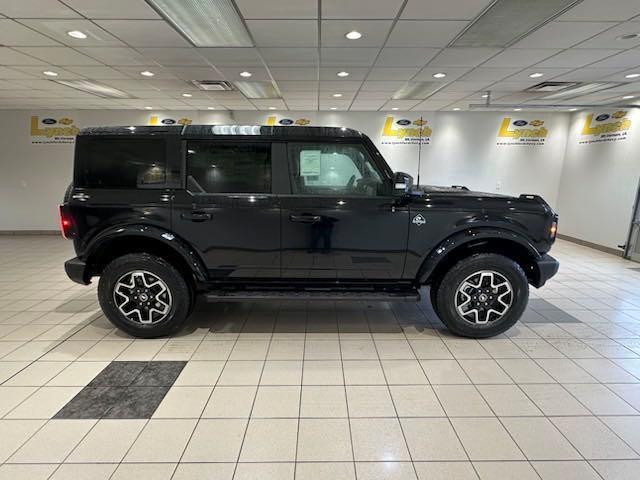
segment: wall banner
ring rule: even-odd
[[[30,134],[31,144],[71,144],[75,143],[75,139],[80,129],[75,125],[72,117],[60,115],[53,116],[44,116],[32,115],[30,121]]]
[[[275,114],[267,117],[265,125],[270,126],[307,126],[312,124],[312,121],[308,118],[303,117],[299,118],[289,117],[284,117],[278,118]]]
[[[188,125],[192,124],[192,119],[185,117],[179,118],[175,118],[170,116],[166,116],[150,115],[148,125],[152,126],[161,125]]]
[[[504,117],[498,131],[496,145],[501,146],[513,145],[524,146],[540,146],[545,144],[548,134],[548,130],[544,125],[545,121],[537,119],[531,120],[517,119],[512,121],[512,117]]]
[[[381,135],[381,145],[419,145],[417,144],[428,145],[431,141],[432,131],[431,127],[427,125],[428,122],[421,117],[416,119],[398,118],[391,116],[386,116]]]
[[[627,116],[628,112],[620,110],[610,114],[606,113],[601,113],[597,114],[591,113],[586,116],[579,138],[579,144],[587,144],[624,141],[628,138],[628,132],[631,126],[632,122]]]

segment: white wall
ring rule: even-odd
[[[217,123],[266,124],[270,117],[309,121],[309,125],[344,126],[361,130],[372,138],[393,169],[405,171],[417,178],[418,144],[382,144],[390,139],[382,135],[386,117],[392,115],[395,121],[401,119],[418,120],[421,115],[432,130],[430,144],[422,146],[420,179],[422,184],[450,185],[465,185],[472,189],[510,194],[529,193],[541,194],[552,206],[558,206],[558,194],[570,115],[558,113],[543,114],[486,112],[391,112],[207,112],[157,112],[119,110],[101,111],[78,110],[49,112],[3,111],[0,121],[0,230],[48,230],[57,228],[57,207],[71,178],[73,145],[31,144],[29,125],[31,115],[71,118],[78,127],[105,125],[147,125],[151,115],[168,116],[175,119],[186,117],[197,123]],[[504,117],[543,121],[548,134],[544,145],[498,145],[498,128]]]
[[[640,174],[640,109],[631,109],[626,116],[631,123],[624,140],[595,143],[585,143],[598,138],[593,135],[581,135],[587,115],[591,114],[612,113],[616,110],[605,110],[593,112],[578,112],[572,116],[568,136],[567,147],[559,191],[558,208],[560,216],[559,231],[563,234],[608,247],[613,248],[626,243]]]

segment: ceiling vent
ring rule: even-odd
[[[589,83],[583,82],[542,82],[525,90],[525,92],[534,93],[545,93],[539,98],[546,99],[568,99],[590,94],[600,91],[621,86],[623,83],[615,82],[593,82]]]
[[[546,81],[535,85],[526,89],[525,92],[536,93],[551,93],[560,91],[568,88],[572,88],[580,85],[580,82],[560,82]]]
[[[228,82],[224,81],[212,80],[193,80],[192,83],[196,86],[202,90],[209,91],[230,91],[234,90],[233,86]]]

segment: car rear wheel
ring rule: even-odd
[[[150,254],[140,253],[124,255],[115,259],[107,265],[101,275],[98,287],[98,296],[101,307],[108,319],[119,328],[136,337],[150,338],[168,335],[180,329],[189,315],[193,301],[193,292],[186,280],[172,265],[161,258]]]
[[[512,259],[496,254],[476,254],[460,261],[444,275],[435,296],[438,315],[449,330],[458,335],[475,338],[483,338],[497,335],[507,330],[517,322],[525,310],[528,300],[528,281],[522,268]]]

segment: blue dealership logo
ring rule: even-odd
[[[282,125],[292,125],[294,122],[294,120],[290,119],[282,119],[278,122]]]
[[[42,121],[42,123],[48,125],[52,125],[57,123],[57,120],[52,118],[44,118]]]
[[[177,122],[173,119],[169,118],[161,120],[161,123],[167,125],[172,125],[176,123]]]
[[[405,119],[401,119],[396,122],[398,125],[405,126],[409,125],[412,123],[411,120]]]
[[[513,125],[521,127],[525,126],[529,123],[527,121],[523,120],[517,120],[513,122]]]
[[[604,121],[610,118],[610,115],[608,114],[601,114],[597,116],[596,116],[595,120],[601,122],[599,121]]]

